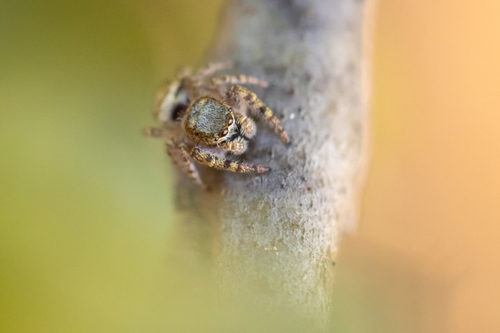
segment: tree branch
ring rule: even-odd
[[[212,61],[233,60],[236,66],[235,73],[255,76],[270,82],[270,88],[254,90],[279,117],[291,140],[289,146],[284,143],[260,120],[257,137],[243,158],[255,164],[269,165],[273,171],[264,175],[242,175],[202,168],[202,177],[212,190],[206,194],[182,180],[178,189],[179,203],[189,214],[184,225],[186,242],[195,245],[199,254],[212,255],[211,267],[226,287],[234,291],[253,289],[264,303],[274,306],[289,306],[306,317],[324,321],[328,315],[334,268],[340,230],[355,226],[357,215],[357,202],[364,173],[367,141],[367,104],[361,87],[365,84],[362,45],[362,26],[365,2],[356,0],[236,0],[228,3],[208,58]]]

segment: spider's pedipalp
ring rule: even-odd
[[[285,143],[288,143],[289,141],[288,135],[281,125],[279,120],[274,116],[272,111],[257,97],[257,95],[246,88],[242,86],[237,85],[233,85],[227,93],[226,101],[229,105],[236,106],[239,102],[240,98],[241,99],[245,100],[248,105],[255,115],[264,117],[275,131]]]
[[[224,142],[220,144],[219,143],[219,148],[223,149],[236,155],[240,155],[244,153],[247,149],[248,144],[247,144],[246,140],[240,139],[242,140],[238,140],[229,142]]]
[[[263,173],[269,171],[269,168],[264,166],[258,165],[252,165],[218,156],[214,154],[209,150],[204,148],[195,147],[192,152],[191,156],[200,163],[216,169],[229,171],[233,172],[248,173]]]
[[[240,124],[241,126],[241,134],[248,139],[250,139],[254,137],[256,133],[256,126],[254,121],[248,117],[240,113],[235,113],[235,117]]]

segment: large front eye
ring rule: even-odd
[[[231,118],[228,123],[230,126],[233,122],[233,119]]]
[[[225,129],[222,133],[223,137],[224,136],[228,134],[228,129]]]

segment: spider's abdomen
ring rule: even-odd
[[[208,143],[215,143],[217,140],[228,127],[228,123],[232,117],[230,111],[231,110],[229,106],[222,102],[210,97],[201,97],[193,102],[187,110],[183,121],[186,132],[196,141],[202,141]]]

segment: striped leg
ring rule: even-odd
[[[167,129],[159,127],[146,127],[143,132],[146,137],[153,138],[164,138],[168,137],[168,133]]]
[[[212,79],[213,84],[217,85],[228,84],[253,84],[258,85],[264,87],[268,87],[268,83],[266,81],[253,77],[243,75],[235,76],[223,75],[225,76],[217,77]]]
[[[288,135],[281,125],[279,120],[274,116],[272,111],[252,92],[246,88],[238,85],[233,85],[227,94],[227,103],[232,106],[236,106],[239,102],[240,99],[244,99],[247,103],[252,111],[257,115],[261,115],[268,121],[270,125],[286,144],[289,140]]]
[[[177,169],[182,169],[182,167],[183,163],[180,155],[180,151],[173,140],[172,139],[168,139],[167,141],[166,139],[166,152],[167,154],[170,158],[175,167],[179,168]]]
[[[196,147],[193,149],[192,156],[194,159],[200,163],[216,169],[229,171],[233,172],[252,173],[263,173],[269,171],[268,167],[257,165],[258,166],[251,165],[237,161],[230,160],[225,158],[214,155],[212,152],[206,149]]]
[[[219,147],[220,148],[231,152],[236,155],[238,155],[243,154],[247,149],[247,145],[248,147],[247,141],[242,138],[239,139],[241,140],[237,140],[229,142],[224,142],[218,145]]]
[[[176,102],[176,96],[181,84],[180,80],[175,80],[175,81],[163,84],[160,90],[157,92],[154,105],[154,111],[160,121],[164,122],[168,120],[169,114],[168,114],[170,109]]]
[[[166,144],[167,146],[167,153],[172,159],[175,164],[184,172],[188,174],[189,178],[202,187],[205,188],[205,187],[193,162],[185,144],[182,143],[177,146],[173,140],[168,140]],[[176,157],[179,156],[180,158]]]
[[[209,65],[205,68],[201,68],[197,73],[197,75],[202,76],[207,76],[212,74],[218,71],[226,69],[230,69],[233,67],[233,63],[230,61],[226,61],[228,62],[209,63]]]

